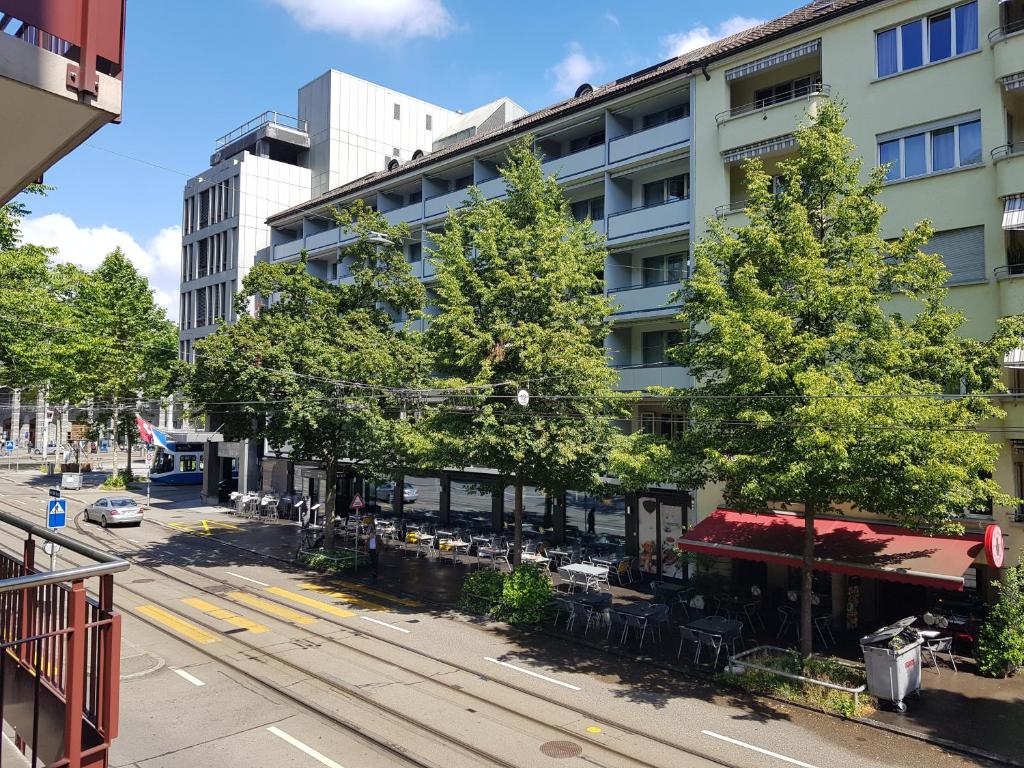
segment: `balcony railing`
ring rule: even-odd
[[[993,274],[996,280],[1002,280],[1020,276],[1024,276],[1024,264],[1009,264],[993,268]]]
[[[740,213],[744,211],[749,201],[745,199],[717,206],[714,211],[715,218],[722,218],[735,213]]]
[[[996,163],[1011,156],[1024,153],[1024,142],[1019,143],[1010,143],[997,147],[990,152],[990,156],[993,162]]]
[[[809,100],[814,97],[819,96],[830,97],[831,85],[818,83],[808,87],[796,89],[790,93],[759,100],[723,111],[717,114],[715,118],[718,125],[731,118],[753,113],[759,113],[778,105],[790,103],[803,99]]]
[[[274,111],[267,111],[250,120],[217,139],[216,146],[220,148],[267,124],[274,124],[304,133],[308,131],[308,125],[306,120]]]
[[[1024,18],[1005,25],[1002,25],[991,31],[988,35],[989,42],[993,44],[1006,37],[1019,32],[1024,31]]]

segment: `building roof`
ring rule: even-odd
[[[524,133],[534,127],[681,74],[687,74],[745,50],[823,23],[832,19],[887,0],[815,0],[783,16],[713,42],[705,46],[594,88],[592,92],[562,101],[528,114],[489,132],[476,135],[420,157],[391,171],[383,170],[354,180],[303,203],[284,210],[267,219],[271,225],[305,211],[322,207],[354,193],[372,187],[389,178],[397,178],[413,170],[426,168],[476,147]]]

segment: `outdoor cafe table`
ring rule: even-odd
[[[591,586],[597,587],[600,577],[607,575],[608,571],[606,567],[602,567],[581,563],[576,563],[560,567],[560,572],[564,572],[570,574],[570,578],[577,575],[581,577],[585,587],[589,590]]]
[[[539,565],[546,565],[550,563],[550,558],[534,553],[528,553],[524,552],[520,554],[521,561],[530,562]]]
[[[725,643],[732,649],[731,655],[735,655],[735,642],[741,638],[743,626],[741,621],[730,619],[720,616],[708,616],[691,622],[686,625],[688,629],[715,635],[720,635]]]

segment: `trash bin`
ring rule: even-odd
[[[910,616],[862,638],[860,644],[864,656],[868,690],[870,694],[881,700],[888,700],[901,712],[907,711],[903,699],[910,693],[919,693],[921,684],[921,648],[923,641],[918,631],[909,626],[916,620],[916,616]]]
[[[80,490],[82,487],[82,474],[78,473],[62,473],[61,478],[61,488],[65,489]]]

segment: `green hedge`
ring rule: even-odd
[[[478,615],[489,615],[513,624],[528,624],[541,622],[551,614],[552,581],[546,572],[529,563],[522,563],[509,574],[490,569],[478,570],[468,575],[463,584],[459,605],[461,610]]]

